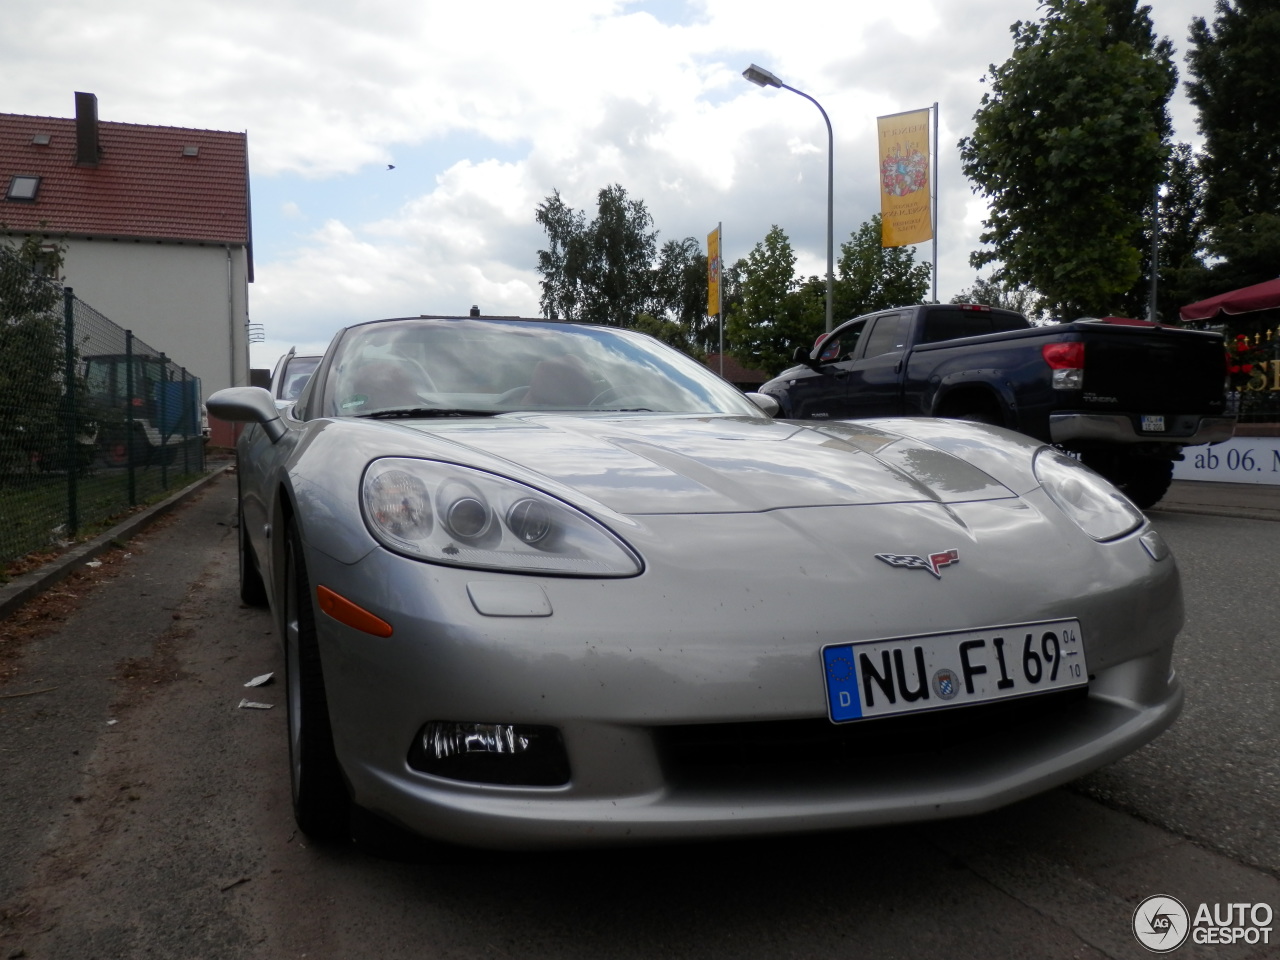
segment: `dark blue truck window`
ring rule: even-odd
[[[998,332],[1029,328],[1030,324],[1018,314],[1008,311],[978,311],[944,307],[928,310],[920,343],[931,343]]]
[[[899,314],[893,314],[879,317],[867,341],[864,358],[869,358],[904,349],[909,330],[908,317]]]

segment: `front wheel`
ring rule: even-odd
[[[245,525],[246,523],[242,507],[237,508],[237,531],[239,562],[239,590],[241,601],[248,606],[257,607],[265,607],[268,603],[268,597],[265,585],[253,555]]]
[[[314,603],[303,557],[301,537],[292,523],[287,532],[284,627],[290,768],[293,806],[296,822],[302,831],[315,840],[346,840],[349,834],[350,798],[335,752],[315,623]]]

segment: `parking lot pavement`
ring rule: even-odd
[[[1177,896],[1193,911],[1199,904],[1280,904],[1275,862],[1249,864],[1216,842],[1067,787],[982,816],[880,829],[716,844],[402,864],[313,845],[299,837],[290,817],[282,687],[259,695],[277,709],[239,710],[245,680],[281,668],[270,615],[236,603],[235,479],[221,475],[149,537],[119,576],[30,654],[19,695],[1,707],[0,880],[0,956],[200,956],[206,960],[282,957],[419,957],[427,943],[442,955],[576,958],[847,956],[855,943],[861,956],[964,957],[1143,957],[1131,928],[1136,906],[1152,895]],[[1190,800],[1225,817],[1271,829],[1274,791],[1245,807],[1234,783],[1208,772],[1205,752],[1182,741],[1167,764],[1157,761],[1150,794],[1161,807]],[[1201,551],[1193,534],[1241,522],[1170,514],[1161,523],[1181,530],[1189,565],[1230,574],[1221,554]],[[1217,602],[1241,602],[1207,582],[1192,598],[1214,633],[1200,646],[1219,659],[1252,645],[1221,638]],[[1179,955],[1244,960],[1274,956],[1274,942],[1187,946]],[[1216,717],[1192,712],[1181,726],[1218,732]],[[1119,797],[1116,767],[1100,794]],[[1217,710],[1207,678],[1201,703]],[[1191,491],[1201,500],[1230,490]]]

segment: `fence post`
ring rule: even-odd
[[[190,421],[190,417],[195,415],[196,411],[187,409],[187,399],[189,395],[187,387],[187,380],[188,374],[185,367],[181,367],[181,388],[182,420],[183,426],[182,430],[183,468],[183,476],[190,475],[190,451],[191,439],[188,435],[187,427]]]
[[[198,462],[197,468],[200,473],[206,472],[206,446],[207,438],[204,432],[204,426],[205,420],[203,402],[203,386],[201,378],[194,378],[195,387],[192,392],[193,403],[195,408],[193,424],[193,434],[197,438]]]
[[[78,469],[76,417],[77,401],[75,387],[74,295],[72,287],[63,287],[64,307],[64,351],[65,355],[64,392],[67,467],[67,539],[72,539],[78,533]]]
[[[125,448],[127,469],[127,483],[129,506],[137,505],[133,449],[134,445],[134,437],[133,433],[134,423],[133,415],[134,387],[133,336],[131,330],[125,330],[126,388]]]
[[[161,472],[161,489],[168,489],[168,466],[169,460],[171,432],[167,432],[168,422],[167,414],[169,378],[168,360],[164,352],[160,353],[159,364],[158,433],[160,437],[161,446],[159,452]]]

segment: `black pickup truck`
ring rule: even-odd
[[[1019,313],[982,306],[933,304],[896,308],[850,320],[819,340],[813,349],[797,347],[794,365],[759,390],[780,403],[780,417],[844,419],[910,415],[963,419],[1007,427],[1078,453],[1085,463],[1110,479],[1141,507],[1151,506],[1165,494],[1183,446],[1223,441],[1232,436],[1235,420],[1226,411],[1224,342],[1221,334],[1172,328],[1137,320],[1109,318],[1033,326]]]

